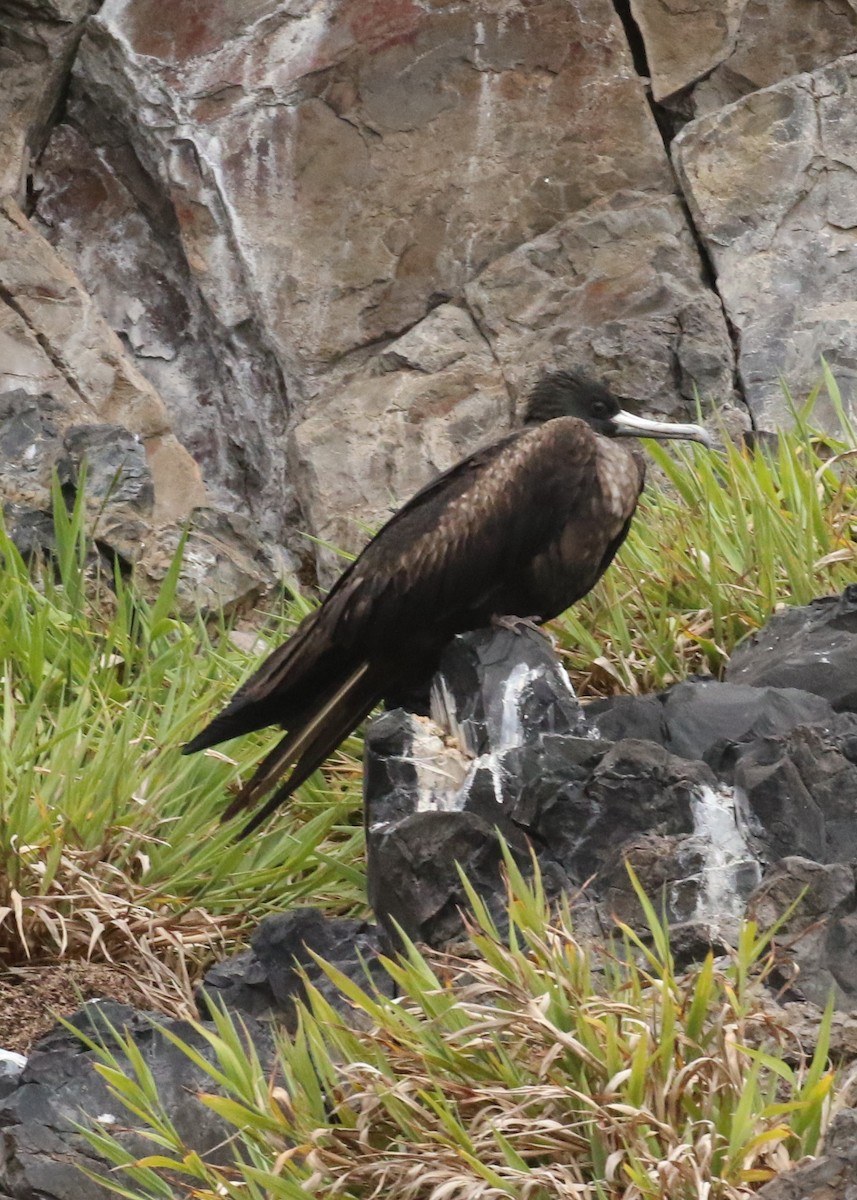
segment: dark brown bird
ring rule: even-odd
[[[622,411],[616,398],[602,386],[571,372],[557,372],[542,378],[530,395],[523,428],[472,454],[423,488],[389,520],[336,582],[323,602],[235,694],[225,709],[183,749],[188,754],[272,724],[288,731],[228,807],[224,820],[255,802],[293,765],[291,776],[241,832],[251,832],[310,775],[379,702],[432,675],[445,644],[456,634],[510,617],[549,621],[589,592],[607,568],[627,534],[644,480],[644,459],[639,445],[615,440],[635,436],[710,441],[702,427],[645,420]]]

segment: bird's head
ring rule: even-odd
[[[663,422],[640,417],[623,410],[617,398],[601,384],[575,372],[557,371],[544,376],[535,386],[529,396],[524,420],[526,424],[542,423],[557,417],[570,416],[583,420],[598,433],[610,437],[627,436],[692,440],[711,446],[711,436],[700,425]]]

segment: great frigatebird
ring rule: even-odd
[[[453,635],[510,617],[549,621],[591,590],[625,539],[644,482],[645,466],[640,446],[617,439],[640,436],[710,442],[701,426],[647,420],[625,412],[608,389],[577,374],[560,371],[546,375],[530,393],[523,427],[474,453],[425,486],[388,521],[338,579],[319,608],[305,618],[290,638],[270,655],[215,719],[183,748],[188,754],[271,724],[287,731],[228,807],[224,820],[259,800],[292,764],[291,776],[241,832],[250,833],[309,776],[382,699],[403,691],[432,675],[443,649]]]

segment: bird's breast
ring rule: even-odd
[[[641,463],[628,447],[600,438],[596,463],[600,505],[604,522],[618,532],[634,511],[643,482],[643,468]]]

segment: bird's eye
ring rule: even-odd
[[[607,415],[607,406],[602,402],[598,401],[592,405],[591,410],[592,415],[597,418],[601,418]]]

